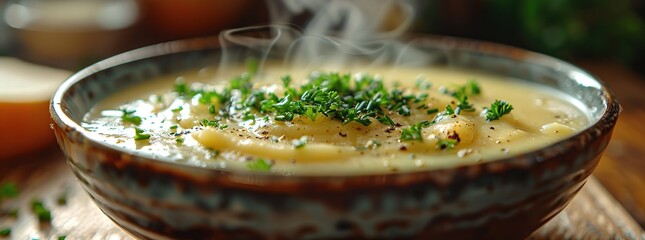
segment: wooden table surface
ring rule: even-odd
[[[579,65],[606,81],[616,93],[623,109],[611,141],[594,175],[566,209],[532,235],[530,239],[645,239],[643,228],[645,222],[645,125],[645,78],[617,64],[592,62],[579,62]],[[6,212],[0,211],[0,229],[12,226],[12,235],[5,239],[56,239],[63,235],[70,239],[132,239],[101,213],[77,183],[65,163],[64,158],[56,145],[28,156],[22,156],[12,160],[0,162],[0,182],[11,181],[17,183],[22,191],[18,198],[2,201],[2,209],[19,208],[18,218],[7,216]],[[45,204],[52,209],[53,221],[49,224],[39,224],[29,208],[29,203],[34,199],[43,199]],[[68,204],[58,205],[55,199],[62,194],[68,194]]]

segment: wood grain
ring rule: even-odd
[[[9,239],[56,239],[60,236],[67,236],[67,239],[94,239],[99,240],[134,239],[119,228],[98,209],[76,181],[73,174],[68,168],[61,153],[55,147],[39,153],[8,163],[3,163],[0,173],[0,182],[11,181],[17,183],[22,191],[18,198],[2,202],[2,209],[6,210],[16,207],[20,210],[17,218],[9,217],[4,213],[0,219],[0,228],[12,227],[12,233]],[[640,226],[629,215],[604,189],[593,176],[566,209],[533,234],[529,239],[645,239],[645,234]],[[29,204],[34,199],[42,199],[47,206],[52,209],[53,219],[50,224],[40,224],[29,208]],[[63,205],[57,204],[56,199],[62,194],[67,194],[67,203]]]

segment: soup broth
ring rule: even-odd
[[[103,100],[86,115],[82,126],[98,135],[107,143],[165,160],[234,171],[253,171],[289,175],[341,175],[407,172],[444,168],[496,160],[539,149],[575,134],[589,125],[589,119],[580,103],[555,90],[516,79],[511,79],[462,69],[442,68],[384,68],[362,72],[352,69],[320,70],[316,71],[285,69],[269,66],[259,75],[244,73],[244,69],[229,69],[231,78],[213,79],[214,71],[205,69],[166,76],[137,85]]]

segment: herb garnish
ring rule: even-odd
[[[179,112],[183,110],[183,106],[179,106],[176,108],[170,110],[173,112]]]
[[[11,235],[11,230],[12,232],[11,228],[7,227],[7,228],[0,229],[0,236],[5,237]]]
[[[272,167],[272,163],[263,159],[259,158],[254,161],[247,163],[247,165],[246,165],[249,170],[260,171],[269,171]]]
[[[423,128],[430,126],[432,123],[428,121],[423,121],[416,124],[414,124],[407,128],[403,128],[400,139],[402,141],[416,141],[423,142],[422,129]]]
[[[65,190],[59,194],[56,198],[56,203],[59,205],[65,205],[67,204],[68,194],[68,190]]]
[[[149,134],[143,134],[144,130],[139,128],[134,128],[135,130],[134,140],[145,140],[150,138],[152,136]]]
[[[31,209],[33,212],[37,217],[39,221],[43,222],[47,222],[51,221],[52,217],[51,215],[51,211],[45,207],[42,201],[38,200],[33,200],[31,205]]]
[[[450,94],[458,100],[457,106],[454,110],[455,114],[459,114],[463,111],[471,112],[475,111],[474,106],[468,101],[468,97],[480,94],[480,88],[477,82],[472,79],[465,84],[459,87],[453,92]]]
[[[0,203],[3,199],[7,198],[11,198],[16,197],[19,193],[19,191],[17,187],[14,183],[10,182],[6,182],[1,185],[0,186]]]
[[[219,116],[243,120],[255,120],[255,113],[260,113],[266,116],[271,115],[275,121],[292,121],[297,116],[304,116],[314,121],[320,114],[345,123],[357,122],[365,126],[371,125],[373,118],[386,125],[394,125],[390,115],[396,113],[405,116],[410,116],[413,109],[423,109],[424,102],[428,95],[424,93],[416,95],[404,93],[401,89],[386,90],[381,78],[367,75],[361,75],[354,77],[348,74],[314,72],[309,77],[308,82],[297,88],[291,86],[292,79],[288,75],[281,78],[284,90],[282,97],[270,92],[260,89],[253,89],[251,81],[252,76],[247,73],[242,74],[229,81],[229,85],[221,90],[193,90],[181,82],[176,83],[175,90],[179,96],[188,97],[200,96],[200,103],[211,104],[215,101],[219,102],[219,112],[213,113]]]
[[[512,105],[505,101],[495,100],[490,106],[490,108],[484,108],[485,112],[485,116],[486,120],[491,121],[500,119],[503,115],[510,113],[513,109]]]
[[[138,126],[139,125],[140,125],[142,121],[141,117],[132,115],[136,112],[136,110],[132,110],[122,109],[122,114],[123,114],[121,118],[123,122],[126,122],[131,123]]]
[[[458,142],[458,140],[454,139],[439,139],[439,140],[437,143],[437,147],[439,147],[441,149],[453,149]]]

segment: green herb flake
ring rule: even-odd
[[[180,96],[189,96],[189,97],[193,95],[191,90],[189,86],[185,83],[185,81],[183,77],[178,77],[175,82],[174,89],[175,92]]]
[[[139,128],[134,128],[135,130],[134,140],[145,140],[150,138],[152,136],[149,134],[144,134],[144,130]]]
[[[63,236],[58,236],[58,238],[56,239],[60,240],[64,240],[68,237],[65,235],[61,235]]]
[[[172,130],[178,129],[178,125],[173,125],[168,128]]]
[[[393,120],[387,115],[383,115],[385,116],[378,117],[377,120],[383,124],[390,126],[394,126],[395,124]]]
[[[292,81],[292,79],[290,75],[286,75],[282,77],[281,76],[281,80],[283,83],[283,87],[288,88],[286,87],[290,87],[289,86]]]
[[[437,108],[431,108],[433,109],[428,109],[427,112],[428,115],[432,114],[440,112],[439,111],[439,109]]]
[[[171,109],[171,111],[177,113],[175,112],[179,112],[183,110],[183,106],[179,105],[181,106],[176,107],[178,108]]]
[[[18,188],[14,183],[10,182],[6,182],[0,185],[0,201],[5,198],[12,198],[18,196],[19,192]]]
[[[491,121],[500,119],[503,115],[505,115],[509,113],[513,110],[513,106],[507,102],[505,101],[495,100],[490,106],[490,108],[484,108],[485,110],[485,117],[487,121]]]
[[[456,139],[439,139],[439,140],[437,143],[437,147],[441,149],[453,149],[458,142]]]
[[[422,129],[431,125],[431,122],[425,121],[423,121],[416,124],[414,124],[407,128],[402,129],[402,131],[400,139],[402,141],[416,141],[423,142]]]
[[[219,121],[204,119],[203,118],[200,122],[200,125],[204,127],[219,127]]]
[[[296,149],[300,149],[304,147],[307,143],[308,139],[307,136],[303,136],[299,139],[294,139],[292,142],[293,147]]]
[[[246,166],[249,170],[256,171],[270,171],[272,167],[273,164],[269,161],[260,158],[246,164]]]
[[[215,114],[216,112],[216,110],[215,105],[211,105],[213,104],[209,105],[208,110],[209,113],[211,114]]]
[[[56,201],[57,205],[62,206],[67,204],[68,196],[68,192],[69,191],[65,190],[56,197]]]
[[[481,89],[478,83],[474,80],[469,80],[463,87],[464,90],[463,90],[466,94],[467,96],[471,96],[478,95],[481,93]]]
[[[139,125],[142,123],[142,118],[138,116],[134,116],[135,110],[130,110],[122,109],[122,116],[121,118],[123,122],[131,123],[138,126]]]
[[[10,236],[12,231],[12,229],[8,227],[6,228],[0,229],[0,236],[5,237]]]
[[[31,209],[33,213],[37,216],[38,220],[42,222],[47,222],[51,221],[52,218],[50,210],[46,208],[41,200],[33,200],[31,205]]]

